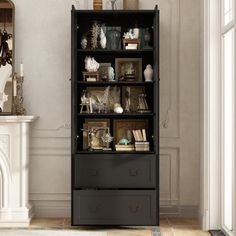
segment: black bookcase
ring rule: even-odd
[[[72,180],[72,225],[140,225],[155,226],[159,225],[159,91],[159,11],[157,7],[153,10],[104,10],[100,11],[84,10],[77,10],[72,6],[71,19],[72,39],[71,57],[72,61],[71,76],[71,101],[72,111],[71,118],[72,124],[71,145],[72,159],[71,164]],[[95,21],[103,26],[105,31],[112,28],[119,29],[120,35],[120,43],[116,49],[98,47],[92,50],[89,46],[82,50],[81,43],[83,35],[90,30]],[[84,61],[86,56],[94,57],[98,63],[107,63],[116,70],[115,81],[111,81],[106,78],[102,80],[100,74],[96,81],[88,81],[82,76],[85,69]],[[140,46],[136,49],[125,49],[122,42],[124,33],[131,28],[139,28],[141,33],[147,28],[150,35],[150,40],[147,48],[143,41],[143,35],[140,34]],[[142,72],[135,79],[127,80],[122,77],[122,66],[119,72],[119,62],[124,60],[138,61],[135,69]],[[103,107],[107,106],[106,110],[94,109],[89,110],[93,105],[91,101],[104,93],[109,86],[109,101]],[[150,145],[147,149],[137,149],[134,139],[133,130],[145,130],[147,140],[141,140]],[[145,94],[145,98],[148,105],[148,111],[142,112],[136,110],[139,94]],[[154,72],[152,81],[146,82],[143,73],[147,64],[151,64]],[[101,147],[101,139],[107,132],[114,138],[108,148]],[[115,100],[124,108],[123,113],[115,113],[111,107]],[[130,102],[133,106],[132,111],[125,111],[128,87],[130,92]],[[82,104],[81,99],[82,94],[89,98],[88,112]],[[118,149],[116,145],[122,138],[129,141],[128,148],[121,142],[122,149]],[[92,130],[97,133],[88,133]],[[121,72],[121,77],[117,76]]]

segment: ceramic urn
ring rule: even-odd
[[[146,70],[145,68],[144,73],[145,81],[153,81],[153,70],[151,65],[149,63],[146,67]]]

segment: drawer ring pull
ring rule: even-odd
[[[129,169],[129,176],[136,177],[134,176],[138,176],[138,170],[135,170]]]
[[[139,209],[139,208],[138,204],[137,206],[129,206],[129,209],[131,213],[137,213]]]

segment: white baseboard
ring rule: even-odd
[[[209,213],[206,209],[204,212],[200,211],[199,212],[198,217],[201,228],[203,231],[207,231],[210,230],[209,225]]]
[[[70,218],[71,216],[71,207],[67,206],[39,206],[35,205],[34,208],[35,217],[42,218]]]
[[[181,206],[173,205],[169,206],[167,205],[164,205],[160,206],[160,216],[172,217],[189,218],[198,218],[199,215],[198,214],[199,211],[198,206]]]

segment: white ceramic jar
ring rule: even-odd
[[[151,65],[149,63],[146,67],[145,71],[144,69],[144,73],[145,81],[148,82],[153,81],[153,70]]]

